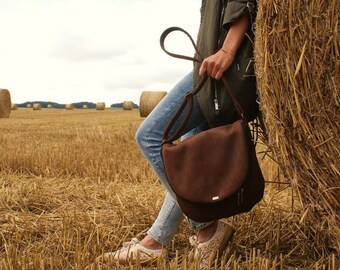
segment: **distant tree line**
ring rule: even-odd
[[[123,106],[123,102],[121,103],[115,103],[110,106],[112,108],[122,108]],[[139,107],[137,104],[133,103],[133,108],[138,109]]]
[[[30,104],[33,105],[34,103],[38,103],[40,104],[42,108],[47,108],[49,104],[50,105],[54,108],[59,109],[65,109],[66,104],[62,104],[54,102],[38,101],[29,101],[31,102],[26,102],[19,104],[17,104],[18,107],[25,108]],[[84,105],[86,105],[88,109],[95,109],[96,107],[96,103],[90,102],[78,102],[76,103],[71,103],[78,109],[82,109]],[[122,108],[123,106],[123,102],[121,103],[115,103],[110,105],[110,108]],[[140,107],[136,104],[133,104],[133,108],[138,108]]]

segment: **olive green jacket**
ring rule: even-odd
[[[251,23],[253,23],[255,19],[257,7],[256,0],[202,0],[201,11],[201,17],[200,26],[197,38],[197,46],[203,58],[210,56],[222,46],[228,30],[232,22],[237,20],[244,15],[249,16]],[[222,100],[218,106],[230,107],[230,110],[224,110],[224,112],[212,111],[215,107],[214,100],[220,93],[216,93],[215,89],[221,87],[221,82],[213,79],[209,78],[201,90],[198,95],[198,100],[203,113],[211,127],[215,126],[222,122],[228,123],[236,120],[238,116],[232,105],[231,101]],[[253,100],[256,102],[255,92],[247,96],[251,101],[242,102],[242,98],[238,99],[246,112],[248,119],[255,118],[257,113],[257,107]],[[237,53],[236,59],[233,62],[238,61],[238,57],[240,50],[247,54],[246,59],[253,59],[252,51],[253,53],[252,42],[246,36]],[[198,73],[200,65],[199,63],[194,63],[194,73],[193,78],[194,86],[197,86],[201,79]],[[249,60],[244,66],[248,74],[253,73],[253,69],[249,69]],[[253,84],[255,89],[256,84],[254,76],[249,76],[249,83]],[[253,38],[252,26],[250,28],[247,36]],[[238,68],[240,68],[240,63],[237,63]]]

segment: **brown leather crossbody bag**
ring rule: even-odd
[[[264,179],[257,158],[249,127],[242,108],[230,88],[228,81],[223,77],[222,82],[226,87],[236,109],[240,116],[240,119],[230,124],[212,128],[201,132],[183,141],[178,140],[183,131],[191,113],[193,96],[197,94],[205,82],[204,78],[197,88],[186,94],[185,99],[178,110],[169,123],[163,135],[163,140],[161,152],[168,180],[176,196],[177,201],[184,214],[194,221],[205,222],[228,217],[249,211],[263,198],[264,188]],[[164,41],[168,34],[174,31],[181,31],[189,37],[196,51],[196,56],[201,57],[191,36],[184,29],[177,27],[170,27],[163,32],[160,39],[162,49],[171,56],[192,61],[202,62],[202,59],[171,53],[164,48]],[[172,128],[182,112],[187,110],[187,114],[177,130],[172,133]]]

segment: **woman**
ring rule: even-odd
[[[119,250],[105,254],[105,258],[122,263],[126,263],[138,259],[142,262],[147,262],[155,258],[168,256],[166,248],[170,243],[184,218],[183,214],[176,202],[174,193],[170,187],[165,173],[161,153],[161,145],[164,129],[182,102],[186,93],[192,90],[204,76],[209,76],[208,80],[198,96],[194,100],[194,106],[184,134],[208,123],[212,126],[219,124],[221,120],[211,119],[205,114],[207,104],[213,102],[209,96],[209,90],[214,83],[219,80],[232,64],[245,39],[252,35],[251,30],[251,25],[254,19],[256,4],[256,0],[203,0],[201,8],[201,21],[197,41],[198,48],[204,59],[201,65],[195,63],[193,71],[184,77],[164,98],[145,120],[139,128],[136,134],[136,140],[142,152],[154,170],[167,191],[164,202],[156,219],[144,238],[140,241],[134,238],[131,242],[127,243]],[[190,238],[191,244],[195,246],[195,257],[199,259],[201,267],[207,266],[208,262],[219,252],[223,251],[233,235],[234,229],[228,224],[221,220],[204,223],[200,223],[188,219],[189,226],[197,231],[197,235]],[[255,117],[250,114],[256,114],[256,93],[250,93],[252,100],[249,120]],[[230,115],[224,122],[233,121],[234,116]],[[182,121],[181,117],[174,126],[174,131]]]

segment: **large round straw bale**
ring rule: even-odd
[[[14,103],[12,103],[11,106],[11,110],[17,110],[18,109],[18,105]]]
[[[73,103],[68,103],[70,104],[66,104],[65,109],[68,110],[74,110],[75,107]]]
[[[131,101],[124,101],[123,104],[123,110],[132,110],[133,108],[133,102]]]
[[[340,240],[340,146],[340,69],[339,54],[340,50],[339,23],[340,6],[337,1],[289,1],[263,0],[259,2],[256,26],[255,55],[256,71],[261,107],[268,143],[275,152],[279,165],[286,177],[298,192],[300,200],[308,213],[311,224],[322,224],[323,230],[329,232],[334,247],[339,246]]]
[[[11,111],[11,96],[9,90],[5,89],[0,89],[0,118],[9,118],[10,113]]]
[[[88,109],[88,107],[85,103],[82,107],[84,109]]]
[[[139,107],[140,115],[141,117],[145,117],[149,115],[150,113],[156,106],[165,96],[168,93],[165,91],[143,91],[140,97],[140,109]]]
[[[105,110],[105,102],[97,102],[96,105],[96,110]]]
[[[41,110],[41,104],[39,103],[34,103],[33,106],[33,110]]]
[[[48,103],[47,108],[52,109],[53,107],[53,105],[52,104],[49,104]]]

